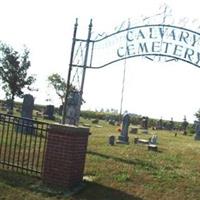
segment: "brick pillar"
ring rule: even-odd
[[[89,133],[89,128],[78,127],[74,126],[62,125],[51,125],[51,126],[48,132],[48,137],[46,150],[45,154],[43,172],[42,174],[43,182],[47,184],[69,188],[71,188],[81,183],[83,178],[85,160]]]

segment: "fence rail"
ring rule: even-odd
[[[42,170],[45,150],[47,139],[47,133],[49,125],[48,123],[38,121],[14,116],[0,113],[0,167],[11,170],[15,171],[19,171],[24,173],[36,175],[40,175]]]

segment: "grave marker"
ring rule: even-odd
[[[118,138],[119,141],[117,142],[121,143],[128,144],[129,137],[128,136],[128,130],[130,123],[130,117],[128,113],[126,112],[123,117],[122,122],[122,128],[120,136]]]
[[[27,134],[34,134],[35,130],[34,129],[34,125],[32,119],[31,121],[32,117],[33,110],[34,104],[34,99],[32,95],[28,94],[25,94],[27,95],[24,95],[24,97],[22,105],[21,117],[25,118],[24,119],[20,119],[19,123],[16,127],[16,131],[19,132]]]

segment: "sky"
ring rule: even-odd
[[[61,0],[0,0],[1,9],[0,16],[0,40],[9,44],[19,51],[26,45],[30,51],[30,55],[31,67],[29,71],[30,74],[35,74],[37,80],[33,87],[40,89],[39,91],[30,93],[35,97],[35,104],[53,104],[57,106],[61,103],[52,88],[48,86],[47,77],[53,73],[57,73],[61,74],[63,78],[67,79],[73,30],[75,19],[78,18],[78,37],[82,39],[86,39],[89,22],[93,18],[93,33],[99,33],[105,32],[110,33],[125,20],[130,18],[135,19],[141,16],[151,16],[157,14],[160,8],[164,3],[168,5],[172,12],[173,17],[178,20],[182,18],[186,17],[191,21],[195,22],[194,27],[199,25],[195,19],[200,19],[199,14],[199,4],[198,0],[183,1],[181,0],[168,0],[164,1],[156,0],[122,0],[124,1],[104,0],[99,1],[91,0],[75,0],[71,1]],[[126,69],[123,98],[122,110],[158,119],[162,118],[168,120],[172,118],[177,121],[182,121],[185,115],[189,122],[195,121],[194,113],[200,108],[200,93],[198,88],[200,85],[200,69],[192,65],[181,61],[168,63],[152,61],[142,58],[126,59]],[[120,110],[121,101],[124,60],[101,69],[90,69],[86,71],[86,75],[83,94],[83,97],[86,102],[82,105],[82,109],[98,110],[114,109]],[[0,97],[5,99],[4,91],[0,91]],[[52,101],[45,101],[50,98]]]

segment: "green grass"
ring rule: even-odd
[[[100,200],[186,200],[198,200],[200,192],[200,141],[194,141],[193,136],[184,136],[180,133],[175,137],[173,132],[149,130],[149,135],[142,134],[139,130],[137,136],[141,138],[148,138],[153,134],[158,134],[158,152],[148,151],[147,146],[143,145],[134,144],[134,139],[135,135],[129,134],[130,145],[117,144],[113,146],[108,145],[108,136],[113,135],[117,138],[119,134],[116,126],[108,125],[105,121],[100,121],[101,128],[97,127],[89,121],[84,121],[84,123],[91,124],[90,130],[92,134],[89,136],[88,151],[86,158],[85,171],[85,176],[90,179],[85,181],[83,189],[76,194],[68,197],[66,189],[56,188],[49,188],[43,185],[40,179],[4,170],[0,170],[0,200],[14,200],[23,199],[30,200],[34,199],[49,200]]]

